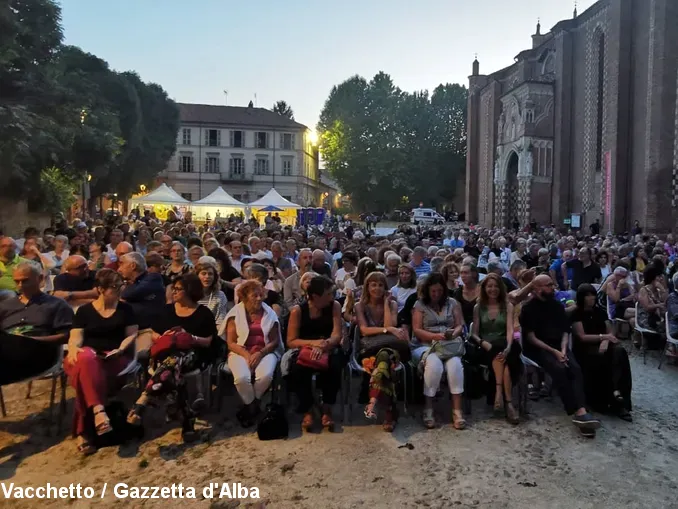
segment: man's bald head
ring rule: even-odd
[[[131,244],[127,242],[122,242],[116,247],[115,251],[116,255],[119,259],[126,254],[130,253],[134,250]]]
[[[553,299],[555,286],[553,281],[551,277],[547,275],[543,274],[536,277],[533,282],[533,287],[535,295],[542,300],[546,300],[552,297]]]

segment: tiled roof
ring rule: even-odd
[[[180,121],[183,123],[195,123],[241,125],[266,127],[283,128],[306,129],[306,126],[264,108],[196,104],[178,103],[180,114]]]

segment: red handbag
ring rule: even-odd
[[[312,369],[316,371],[326,371],[329,367],[329,352],[323,352],[320,358],[316,359],[312,358],[313,347],[305,346],[300,349],[297,359],[296,364],[300,366]]]
[[[150,352],[151,357],[154,358],[171,352],[177,350],[190,350],[194,345],[194,341],[192,335],[182,331],[175,330],[158,338],[154,341],[151,347]]]

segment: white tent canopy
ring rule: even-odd
[[[248,207],[255,209],[268,207],[271,206],[283,209],[300,209],[302,207],[289,201],[284,198],[272,187],[267,194],[261,198],[253,202],[248,204]]]
[[[219,187],[209,195],[191,204],[195,206],[214,206],[231,207],[244,208],[246,205],[234,198],[220,187]]]
[[[191,203],[181,196],[170,187],[164,183],[148,194],[131,198],[130,203],[135,205],[138,204],[162,204],[183,205],[187,205]]]

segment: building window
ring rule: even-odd
[[[294,150],[295,143],[294,134],[288,133],[280,133],[280,148],[286,150]]]
[[[192,199],[192,193],[181,193],[181,197],[187,200],[191,201]]]
[[[259,148],[262,149],[268,148],[268,133],[266,132],[256,132],[255,135],[255,148]]]
[[[245,135],[244,131],[238,130],[234,131],[230,131],[230,146],[236,148],[243,148],[245,145]]]
[[[255,167],[254,171],[255,175],[268,175],[269,171],[269,161],[267,158],[259,157],[255,160]]]
[[[221,138],[220,134],[221,134],[220,130],[216,129],[209,129],[205,131],[205,145],[210,146],[221,146]]]
[[[191,129],[189,128],[185,128],[183,129],[182,130],[182,144],[185,145],[191,145]]]
[[[282,160],[282,175],[285,176],[291,176],[292,174],[292,160],[291,158],[287,158]]]
[[[218,154],[207,154],[205,161],[205,173],[219,173],[220,169],[220,162]]]
[[[242,194],[232,194],[233,198],[239,201],[242,201]]]
[[[232,157],[229,162],[229,172],[232,177],[240,177],[244,175],[245,171],[245,160],[241,157]]]
[[[292,201],[292,200],[291,196],[282,196],[285,200]]]
[[[183,172],[193,172],[193,155],[183,154],[180,157],[180,171]]]

